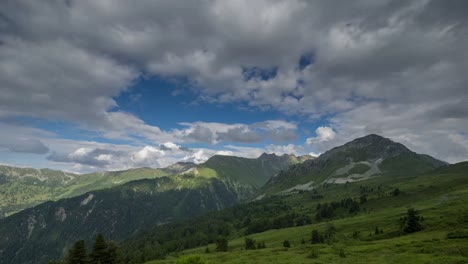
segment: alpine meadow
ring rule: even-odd
[[[295,264],[318,263],[468,263],[468,45],[468,0],[371,0],[342,1],[328,0],[168,0],[154,1],[96,0],[4,0],[0,5],[0,264]]]

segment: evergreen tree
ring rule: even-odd
[[[312,232],[311,243],[314,244],[323,243],[323,237],[319,234],[318,230],[313,230]]]
[[[106,264],[110,263],[110,259],[107,244],[102,234],[100,233],[96,236],[92,251],[90,255],[90,263],[93,264]]]
[[[403,220],[405,225],[403,231],[406,233],[412,233],[420,231],[423,229],[420,223],[421,219],[421,218],[416,210],[412,208],[411,208],[407,210],[407,215]]]
[[[110,241],[107,246],[107,248],[109,264],[119,264],[123,263],[123,259],[121,254],[121,250],[117,243],[113,241]]]
[[[87,264],[89,263],[87,254],[86,245],[84,241],[85,240],[80,240],[76,242],[75,243],[73,247],[69,253],[68,263],[66,264]]]

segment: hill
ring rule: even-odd
[[[187,173],[193,173],[199,175],[210,175],[218,177],[225,182],[232,188],[236,190],[241,195],[244,200],[252,197],[257,191],[261,187],[273,176],[281,171],[286,169],[293,165],[312,159],[312,157],[307,155],[297,157],[293,155],[289,155],[285,154],[281,156],[274,154],[269,154],[263,153],[262,155],[255,159],[232,156],[215,155],[204,163],[191,170],[187,171]]]
[[[199,165],[189,162],[179,162],[164,168],[141,168],[118,171],[89,173],[81,175],[54,170],[46,169],[19,168],[7,166],[0,166],[0,218],[47,201],[54,201],[84,194],[91,191],[109,188],[123,184],[130,181],[142,179],[151,179],[178,174],[189,174],[218,177],[232,187],[238,190],[244,199],[250,198],[256,190],[264,184],[271,176],[288,167],[311,158],[307,156],[296,157],[292,155],[279,156],[265,153],[258,158],[252,159],[230,156],[214,156],[205,163]]]
[[[468,243],[468,216],[465,205],[468,201],[468,161],[435,169],[426,173],[400,178],[396,181],[390,177],[375,177],[366,181],[352,182],[346,185],[332,183],[320,186],[312,191],[305,191],[279,196],[274,196],[258,201],[202,216],[188,222],[159,227],[136,236],[122,245],[128,263],[144,263],[152,259],[148,264],[166,264],[181,261],[188,256],[197,256],[208,263],[383,263],[464,263],[468,261]],[[409,208],[415,208],[421,219],[422,231],[405,232],[403,220]],[[216,241],[221,238],[228,238],[228,252],[216,252]],[[245,238],[250,238],[255,241],[253,250],[245,250]],[[324,241],[314,242],[312,234],[315,229]],[[357,203],[357,207],[346,206],[348,199]],[[189,233],[195,228],[202,236]],[[181,245],[182,248],[171,248],[172,244]],[[310,218],[310,224],[300,220]],[[283,246],[286,239],[291,247]],[[266,246],[258,248],[258,244]]]
[[[121,240],[128,238],[137,231],[176,220],[196,216],[208,211],[217,210],[234,205],[237,201],[237,195],[216,178],[195,177],[187,175],[133,181],[113,188],[91,192],[74,198],[64,199],[54,202],[47,202],[29,209],[24,210],[0,221],[0,263],[46,263],[48,259],[61,256],[70,244],[80,238],[90,241],[98,230],[112,239]]]
[[[52,258],[59,258],[75,239],[82,238],[89,242],[98,230],[113,239],[121,241],[142,230],[177,220],[193,217],[207,212],[232,206],[249,197],[257,190],[256,182],[265,182],[269,173],[276,173],[292,164],[308,158],[285,155],[281,156],[264,154],[256,160],[229,156],[214,156],[204,164],[198,165],[191,163],[178,163],[163,169],[153,169],[145,168],[114,172],[98,173],[76,176],[66,185],[68,189],[59,195],[73,197],[52,202],[47,202],[25,210],[5,218],[0,224],[0,249],[0,259],[11,260],[7,263],[43,263]],[[179,173],[164,177],[164,173]]]
[[[317,158],[292,166],[288,169],[281,172],[275,177],[272,177],[269,181],[261,190],[267,195],[292,192],[303,190],[311,190],[323,184],[330,183],[342,184],[370,179],[374,177],[383,176],[393,177],[409,175],[414,175],[447,165],[447,163],[436,159],[427,155],[418,154],[410,150],[403,145],[386,138],[373,134],[360,138],[358,138],[342,146],[336,147],[324,153]]]
[[[7,166],[0,166],[0,218],[47,201],[56,200],[67,198],[83,194],[90,191],[112,187],[134,180],[149,178],[148,179],[171,175],[173,171],[170,169],[158,169],[144,168],[121,171],[92,173],[81,175],[54,170],[46,169],[19,168]]]

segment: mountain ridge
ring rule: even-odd
[[[298,190],[309,190],[320,184],[331,183],[343,184],[349,182],[363,180],[380,175],[399,175],[421,173],[428,170],[446,165],[447,163],[436,159],[426,154],[418,154],[412,151],[402,144],[381,136],[375,134],[371,134],[360,138],[357,138],[349,142],[331,149],[314,159],[303,162],[292,166],[285,171],[280,172],[276,177],[272,177],[261,190],[269,195],[288,190],[292,192],[297,185]]]

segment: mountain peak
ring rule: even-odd
[[[360,138],[357,138],[341,146],[332,149],[328,151],[321,155],[321,159],[326,159],[338,155],[342,155],[344,154],[347,158],[351,158],[356,161],[367,160],[371,160],[381,158],[385,159],[386,158],[396,156],[405,153],[413,153],[413,152],[401,144],[393,141],[387,138],[375,134],[371,134]]]
[[[263,152],[259,157],[259,159],[264,159],[270,157],[276,157],[278,156],[274,153],[269,154],[265,152]]]

